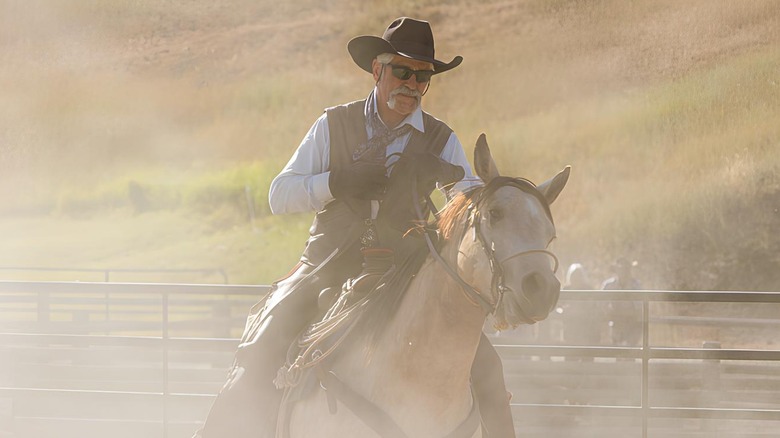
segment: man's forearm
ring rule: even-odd
[[[269,192],[269,204],[273,214],[283,214],[313,211],[320,211],[332,198],[328,184],[329,172],[313,175],[281,174],[273,180]]]

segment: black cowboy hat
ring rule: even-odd
[[[434,42],[432,31],[428,22],[406,17],[401,17],[392,22],[388,27],[381,38],[376,36],[366,35],[353,38],[348,44],[348,49],[355,63],[367,72],[372,73],[372,60],[382,53],[389,53],[408,58],[432,63],[436,74],[441,73],[456,67],[462,62],[462,56],[456,56],[449,64],[435,59]]]

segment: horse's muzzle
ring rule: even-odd
[[[525,275],[521,282],[521,289],[528,305],[523,309],[523,313],[529,318],[535,322],[543,321],[555,307],[559,299],[561,286],[559,280],[551,273],[532,272]]]

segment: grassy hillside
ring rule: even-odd
[[[358,34],[380,34],[392,17],[407,15],[430,19],[437,39],[437,55],[443,59],[464,55],[462,67],[436,78],[424,100],[425,108],[454,127],[470,155],[478,134],[485,131],[504,172],[542,181],[567,164],[573,165],[573,179],[553,209],[559,229],[556,250],[564,265],[579,260],[592,270],[594,283],[607,275],[610,262],[620,255],[636,259],[644,286],[695,289],[776,289],[780,282],[780,240],[774,231],[780,226],[780,4],[772,0],[741,2],[719,0],[661,1],[489,0],[484,2],[412,0],[398,2],[349,0],[280,2],[236,0],[215,3],[75,0],[67,2],[4,2],[0,7],[0,228],[0,266],[163,269],[224,267],[233,283],[267,283],[286,272],[300,253],[311,216],[270,217],[265,199],[269,182],[284,164],[313,121],[325,107],[366,96],[372,79],[351,62],[344,46]],[[0,271],[3,278],[37,275],[18,271]],[[148,274],[136,281],[169,280]],[[81,274],[55,273],[65,279]]]

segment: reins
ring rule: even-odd
[[[484,298],[482,293],[466,282],[441,256],[433,244],[429,234],[425,231],[424,238],[427,246],[431,255],[444,269],[447,274],[455,281],[459,284],[469,300],[473,303],[480,305],[488,314],[492,314],[498,305],[491,304],[488,300]],[[426,220],[420,208],[419,196],[417,192],[417,182],[416,179],[412,181],[412,195],[416,213],[420,221]],[[426,202],[433,204],[429,196],[426,196]]]

